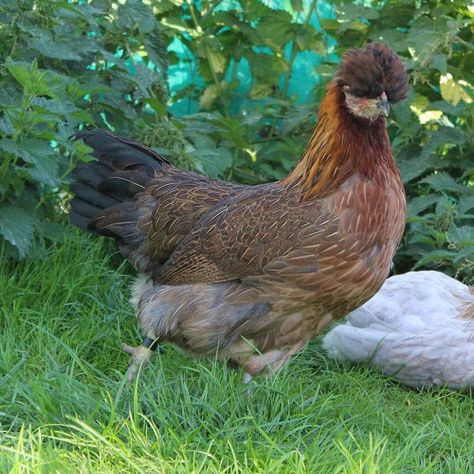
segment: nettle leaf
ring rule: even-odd
[[[253,0],[239,0],[240,5],[243,11],[246,12],[246,16],[249,21],[257,20],[266,14],[273,11],[270,7],[266,5],[262,2]]]
[[[11,58],[6,58],[5,64],[8,70],[24,89],[29,91],[36,95],[51,95],[50,89],[45,78],[45,74],[38,70],[36,60],[29,64],[24,62],[13,61]]]
[[[0,142],[0,149],[7,152],[19,157],[20,157],[20,152],[16,143],[13,139],[1,139]]]
[[[256,80],[263,84],[273,85],[277,84],[280,76],[287,69],[287,65],[281,58],[277,58],[272,55],[250,52],[247,57],[253,74]]]
[[[457,183],[454,178],[445,172],[438,172],[432,174],[420,181],[423,183],[427,183],[436,191],[446,191],[458,193],[463,194],[474,195],[474,189],[467,186]]]
[[[166,47],[166,43],[164,42],[159,24],[156,24],[152,33],[148,34],[146,38],[144,43],[145,47],[148,57],[154,65],[161,73],[162,77],[166,78],[167,74],[168,62],[168,56]]]
[[[467,142],[469,138],[466,133],[456,128],[452,127],[441,126],[438,130],[430,135],[428,140],[426,144],[424,144],[422,151],[420,155],[420,159],[424,159],[426,157],[430,155],[434,152],[440,147],[447,144],[461,145]]]
[[[474,227],[465,225],[467,226],[452,226],[448,231],[448,240],[453,243],[460,248],[464,248],[474,246]]]
[[[70,43],[67,41],[53,40],[52,37],[47,38],[43,37],[31,40],[30,47],[34,49],[45,56],[57,59],[78,61],[82,59],[76,48],[74,43]]]
[[[47,96],[52,98],[56,98],[65,90],[67,85],[75,80],[62,74],[57,73],[51,70],[43,70],[38,68],[36,60],[29,63],[14,61],[10,58],[6,58],[5,64],[8,70],[12,75],[22,86],[25,91],[35,96]]]
[[[437,216],[454,215],[456,206],[455,205],[452,199],[448,197],[443,195],[436,203],[435,212]]]
[[[399,103],[392,106],[391,107],[395,116],[396,121],[400,124],[407,124],[409,121],[412,114],[408,101],[403,101]]]
[[[35,216],[18,207],[5,205],[0,207],[0,234],[9,242],[17,248],[21,258],[25,256],[30,248],[31,247],[35,224],[37,220]]]
[[[469,260],[470,262],[474,261],[474,246],[467,246],[467,247],[460,249],[456,252],[456,255],[454,260],[456,263],[460,262],[465,259]]]
[[[8,114],[6,114],[1,118],[0,119],[0,131],[4,133],[6,135],[12,135],[14,132],[14,127]]]
[[[95,104],[105,105],[106,109],[110,109],[119,116],[122,114],[126,119],[131,120],[135,120],[137,117],[137,113],[134,108],[129,105],[125,102],[122,99],[119,94],[108,94],[105,96],[102,95],[95,99]]]
[[[317,32],[311,26],[307,26],[304,28],[302,28],[296,32],[296,43],[300,51],[308,50],[322,55],[326,54],[326,47],[322,37],[321,33]]]
[[[459,210],[460,214],[465,214],[469,211],[474,208],[474,196],[462,196],[459,201]]]
[[[408,183],[409,182],[430,170],[437,169],[441,169],[448,166],[449,163],[436,156],[427,155],[422,157],[418,156],[414,156],[409,159],[403,159],[398,161],[399,167],[404,183]]]
[[[150,96],[150,91],[153,85],[159,83],[165,79],[156,71],[149,68],[143,64],[139,63],[135,63],[133,66],[135,70],[133,75],[122,73],[118,73],[117,76],[122,78],[126,81],[132,81],[136,90],[134,94],[134,98],[146,98]]]
[[[432,61],[433,67],[434,67],[443,74],[445,74],[447,70],[447,56],[444,54],[434,54],[432,57]]]
[[[273,11],[263,16],[258,24],[256,29],[258,33],[263,40],[265,44],[273,49],[278,50],[282,48],[293,36],[293,32],[297,32],[302,26],[291,23],[292,19],[291,15],[285,11],[279,10],[281,11]]]
[[[78,110],[74,103],[70,102],[66,100],[55,100],[49,99],[42,97],[35,97],[31,102],[32,105],[42,109],[43,110],[54,114],[65,115],[70,114]]]
[[[157,99],[155,98],[148,98],[143,100],[146,103],[155,111],[160,115],[166,115],[166,105]]]
[[[456,256],[456,252],[452,251],[444,250],[436,250],[425,252],[422,258],[414,265],[413,270],[415,270],[426,265],[444,261],[453,261]]]
[[[435,154],[437,150],[448,145],[452,146],[457,145],[462,145],[468,142],[469,138],[465,132],[454,127],[440,126],[438,130],[431,132],[427,141],[423,146],[419,154],[408,159],[403,159],[399,161],[399,166],[404,182],[408,182],[421,175],[427,171],[436,169],[437,170],[448,167],[450,162],[443,160],[439,155]]]
[[[36,226],[41,237],[46,238],[54,242],[62,242],[68,234],[69,229],[61,223],[53,222],[44,219],[38,222]]]
[[[59,184],[59,181],[57,177],[58,166],[57,162],[50,159],[46,162],[42,162],[42,164],[34,168],[25,168],[29,175],[37,181],[37,182],[46,184],[50,186],[55,186]]]
[[[410,46],[410,52],[415,61],[421,64],[430,64],[433,52],[442,43],[446,41],[446,37],[452,28],[446,17],[440,16],[434,19],[426,16],[419,16],[411,25],[407,38],[407,42]]]
[[[370,19],[374,19],[378,18],[380,14],[375,8],[371,7],[367,7],[353,3],[348,3],[336,7],[338,15],[338,19],[345,21],[351,21],[360,18]]]
[[[199,56],[200,57],[209,61],[211,69],[216,73],[220,74],[224,72],[226,68],[227,63],[227,59],[223,52],[219,51],[219,43],[216,37],[212,36],[208,36],[197,40],[197,48],[196,50]]]
[[[152,10],[149,5],[145,5],[141,0],[128,0],[125,4],[120,4],[117,10],[117,26],[121,29],[129,28],[132,29],[137,28],[140,33],[146,34],[152,32],[156,23]]]
[[[0,88],[0,107],[9,108],[14,108],[18,107],[21,103],[22,99],[22,95],[18,87],[13,87],[13,85],[3,80],[2,88]]]
[[[300,126],[309,122],[307,121],[314,121],[314,107],[311,105],[300,105],[291,108],[286,112],[277,130],[283,135],[288,135]]]
[[[193,141],[195,148],[193,151],[193,155],[199,160],[201,166],[200,167],[204,173],[213,178],[221,178],[224,176],[224,172],[231,167],[233,161],[231,152],[228,148],[220,147],[216,147],[216,143],[210,138],[206,136],[197,134],[193,136]]]
[[[416,216],[421,212],[424,211],[431,206],[437,202],[442,196],[441,194],[430,194],[428,195],[418,196],[410,200],[408,204],[408,213],[409,217]]]
[[[34,165],[34,168],[26,167],[25,170],[37,181],[53,186],[57,185],[57,174],[58,164],[54,157],[54,152],[48,141],[31,138],[27,138],[17,143],[10,139],[6,139],[0,140],[0,149],[8,152],[22,159],[27,163]],[[17,167],[18,170],[22,169]]]
[[[324,18],[320,20],[320,23],[323,29],[327,31],[333,32],[338,30],[340,26],[339,22],[335,19],[326,19]]]
[[[204,92],[201,96],[199,102],[202,109],[210,109],[213,104],[215,101],[219,96],[219,89],[215,84],[211,84],[206,88]]]
[[[221,128],[216,125],[217,121],[223,117],[219,114],[215,113],[205,113],[201,112],[196,114],[190,115],[184,118],[182,122],[183,132],[186,138],[192,139],[196,136],[206,135],[219,132]]]
[[[425,107],[424,111],[429,111],[431,110],[445,112],[443,113],[456,116],[458,115],[462,115],[464,111],[468,105],[463,101],[455,106],[448,102],[444,100],[435,101],[430,103]]]
[[[227,59],[223,53],[214,50],[208,49],[208,57],[209,61],[212,66],[213,70],[217,73],[222,73],[226,70]]]

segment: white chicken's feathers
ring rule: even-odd
[[[474,295],[467,286],[441,273],[432,271],[420,271],[392,277],[387,280],[379,292],[363,306],[350,314],[346,323],[336,327],[326,335],[322,344],[330,356],[337,359],[358,362],[368,361],[372,365],[380,368],[384,374],[392,376],[401,382],[414,387],[437,385],[446,385],[456,388],[474,387]]]

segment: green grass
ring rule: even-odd
[[[249,392],[240,382],[241,375],[215,362],[191,359],[169,347],[163,355],[155,357],[135,387],[124,386],[123,377],[129,359],[119,348],[121,342],[140,343],[133,312],[127,302],[130,274],[119,258],[100,240],[74,234],[69,240],[51,249],[45,260],[11,264],[2,259],[0,281],[0,472],[78,473],[193,472],[308,472],[325,473],[346,472],[400,472],[453,473],[472,472],[474,408],[472,398],[448,390],[417,392],[407,390],[366,367],[345,367],[326,360],[316,342],[312,344],[275,377],[253,381]]]

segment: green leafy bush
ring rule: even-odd
[[[105,1],[87,4],[48,1],[34,2],[4,2],[0,8],[4,28],[0,30],[3,63],[0,72],[0,126],[3,176],[0,191],[0,233],[24,255],[35,229],[47,235],[41,215],[51,220],[58,205],[62,205],[61,188],[75,159],[86,159],[86,150],[79,144],[66,140],[81,124],[98,124],[161,149],[181,165],[215,177],[250,183],[279,179],[289,171],[303,151],[317,117],[317,105],[343,51],[371,40],[385,40],[403,57],[411,75],[412,89],[409,99],[395,108],[388,127],[409,198],[409,222],[396,262],[397,273],[415,268],[437,268],[471,282],[474,278],[474,145],[474,78],[473,11],[460,1],[444,3],[428,0],[373,1],[371,8],[345,1],[329,2],[294,1],[284,10],[273,9],[258,1],[185,1],[154,0],[149,7],[137,0],[118,3]],[[163,104],[167,98],[165,48],[170,49],[169,61],[173,68],[185,66],[195,75],[184,87],[173,87],[169,103],[179,116],[167,116]],[[304,84],[310,93],[295,97],[295,83]]]
[[[157,15],[168,38],[178,39],[188,54],[180,62],[195,64],[187,70],[197,70],[197,77],[186,87],[178,87],[172,93],[172,103],[192,101],[199,106],[199,112],[179,119],[179,127],[186,144],[188,160],[195,169],[211,176],[251,183],[280,179],[293,167],[297,158],[304,150],[308,136],[314,127],[316,116],[316,107],[314,103],[297,104],[289,89],[299,52],[327,54],[327,42],[322,31],[317,31],[313,25],[317,16],[315,2],[308,2],[304,10],[301,2],[294,2],[293,15],[283,10],[275,10],[258,1],[243,1],[237,2],[222,2],[212,1],[196,2],[186,1],[183,5],[170,2],[157,2]],[[141,138],[153,145],[154,135],[145,130]],[[170,61],[174,62],[178,59],[171,52]],[[321,98],[323,91],[316,95]]]
[[[64,232],[57,223],[64,207],[64,184],[76,160],[88,159],[88,148],[78,142],[68,140],[81,124],[94,124],[130,135],[137,134],[135,126],[151,107],[164,109],[162,104],[167,95],[166,82],[166,56],[161,39],[159,25],[154,18],[150,7],[144,5],[139,1],[129,1],[112,9],[110,2],[72,3],[65,1],[21,1],[9,0],[0,3],[0,123],[0,231],[7,253],[22,257],[30,251],[41,249],[42,240],[60,238]]]

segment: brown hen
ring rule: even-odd
[[[97,162],[79,165],[76,170],[71,213],[71,222],[86,230],[116,238],[122,253],[143,276],[133,289],[140,327],[147,336],[142,346],[135,349],[124,347],[133,357],[128,377],[133,378],[139,365],[146,361],[157,343],[169,341],[194,353],[212,355],[244,369],[246,380],[258,373],[272,373],[331,323],[364,303],[376,293],[388,275],[392,260],[402,235],[405,221],[405,195],[386,131],[386,120],[390,104],[406,98],[409,81],[400,59],[385,44],[369,44],[362,49],[349,50],[343,57],[337,77],[330,83],[320,107],[319,120],[303,157],[288,177],[281,181],[257,186],[247,186],[218,181],[175,168],[157,153],[134,142],[121,139],[101,130],[82,131],[76,135],[93,148]]]

